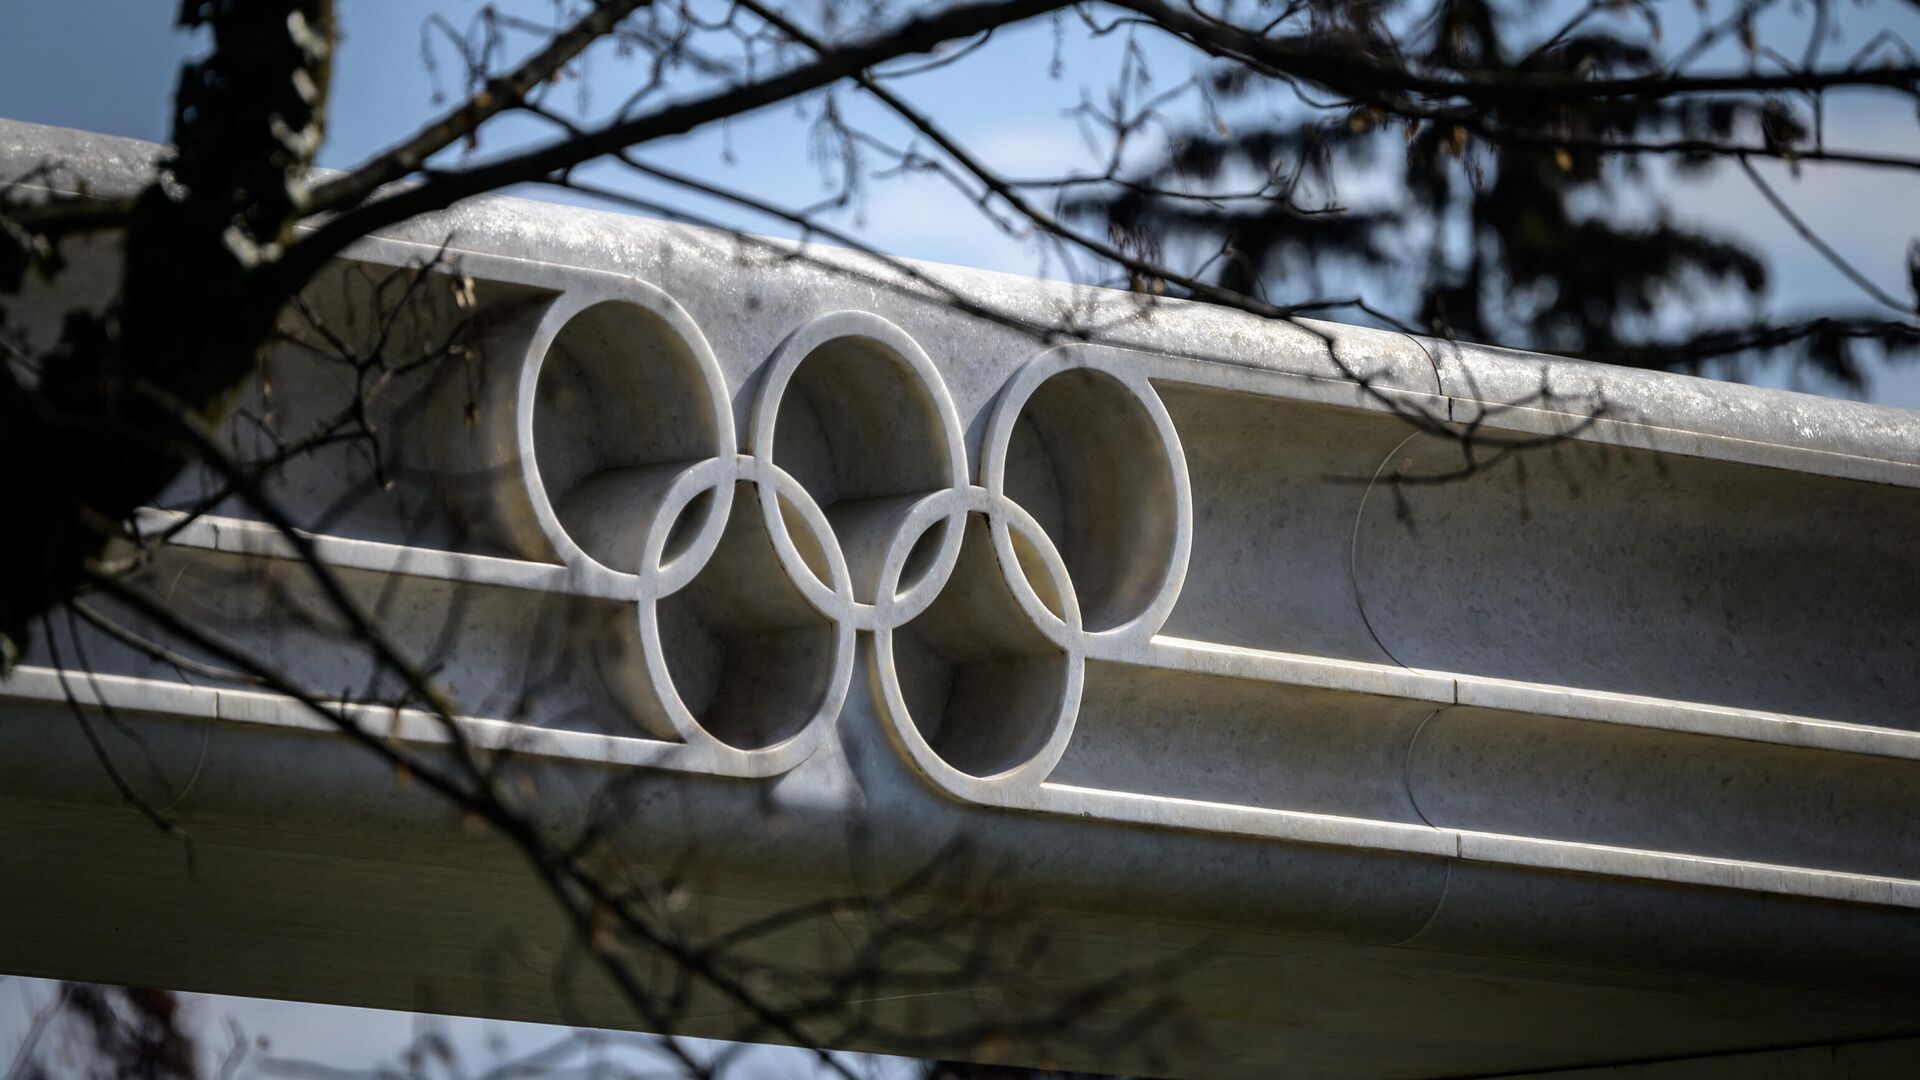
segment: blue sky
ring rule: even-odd
[[[14,5],[0,43],[0,116],[155,140],[165,137],[178,64],[200,44],[169,26],[176,4],[142,0],[68,0]],[[930,107],[986,161],[1012,174],[1056,173],[1094,159],[1065,113],[1087,93],[1102,94],[1117,62],[1120,37],[1068,50],[1061,74],[1053,75],[1054,38],[1043,24],[998,36],[975,60],[910,82],[908,96]],[[401,136],[432,110],[432,87],[421,58],[421,23],[434,10],[463,23],[478,6],[468,0],[342,0],[344,38],[332,102],[332,133],[323,162],[348,166]],[[1031,247],[994,231],[937,179],[909,178],[878,185],[845,224],[875,246],[896,254],[1026,273],[1048,270]],[[1771,167],[1767,173],[1811,224],[1875,279],[1898,291],[1906,240],[1920,230],[1911,183],[1868,170],[1821,169],[1797,179]],[[822,180],[807,155],[808,125],[790,109],[774,108],[729,126],[650,148],[656,161],[798,204],[819,197]],[[270,1035],[279,1054],[363,1067],[406,1041],[417,1021],[404,1014],[197,996],[194,1006],[213,1031],[220,1016],[235,1016],[248,1031]],[[1677,196],[1674,212],[1757,241],[1770,253],[1782,295],[1812,303],[1854,296],[1841,276],[1800,242],[1735,171]],[[1920,154],[1920,127],[1907,104],[1835,113],[1831,139],[1855,147]],[[0,979],[0,1049],[12,1043],[43,984]],[[595,56],[581,85],[592,108],[618,101],[632,72],[607,56]],[[478,1052],[491,1032],[528,1047],[552,1034],[532,1026],[457,1022],[456,1038]],[[1882,373],[1870,396],[1891,404],[1920,408],[1920,370]],[[1171,86],[1189,74],[1193,63],[1166,44],[1150,43],[1146,51],[1158,86]],[[721,219],[762,232],[781,233],[776,224],[708,206]],[[791,1059],[768,1057],[763,1069],[771,1076],[795,1067]]]
[[[70,3],[26,5],[0,44],[0,115],[157,140],[165,137],[177,64],[199,44],[169,27],[173,5],[131,0],[74,0]],[[964,63],[904,83],[905,96],[928,107],[980,157],[1012,176],[1051,174],[1093,165],[1095,156],[1066,112],[1087,97],[1105,94],[1125,40],[1117,34],[1090,44],[1070,38],[1055,73],[1055,36],[1043,22],[1004,33]],[[423,25],[435,12],[464,27],[479,6],[474,0],[341,0],[343,43],[338,59],[325,164],[346,167],[398,139],[432,111],[432,84],[422,59]],[[1048,276],[1062,272],[1031,245],[998,232],[939,179],[913,175],[872,184],[862,202],[834,222],[893,254]],[[1806,220],[1867,274],[1898,295],[1904,291],[1906,241],[1920,231],[1912,182],[1900,175],[1857,168],[1810,168],[1797,178],[1779,165],[1760,168]],[[652,161],[796,206],[824,195],[819,166],[810,160],[808,120],[777,106],[718,129],[648,146]],[[1781,305],[1799,307],[1859,299],[1859,293],[1787,227],[1738,171],[1726,168],[1715,179],[1678,189],[1668,206],[1675,215],[1757,243],[1768,255]],[[1831,112],[1829,136],[1835,144],[1920,154],[1920,127],[1909,103],[1860,96]],[[582,91],[591,111],[622,100],[633,82],[633,67],[601,52],[589,55],[583,79],[567,84],[556,101],[570,104]],[[1877,29],[1890,28],[1920,42],[1920,7],[1884,2],[1847,22],[1854,37],[1834,42],[1832,55],[1844,55]],[[1156,89],[1173,86],[1195,71],[1194,61],[1165,39],[1141,39]],[[1920,368],[1882,372],[1868,392],[1873,400],[1920,408]],[[777,236],[791,232],[781,223],[673,195],[679,203],[721,221]],[[1695,23],[1691,4],[1666,3],[1670,37],[1683,40]],[[885,132],[891,121],[850,94],[841,101],[863,123]],[[480,148],[484,155],[535,131],[512,123]],[[1795,385],[1787,372],[1768,372],[1758,381],[1826,393],[1844,393],[1832,385]],[[551,9],[546,0],[521,0],[501,6],[541,16]],[[633,190],[633,180],[603,168],[584,175]],[[573,193],[536,188],[523,194],[585,202]],[[443,73],[457,70],[449,53],[436,44]],[[1538,18],[1551,21],[1565,3],[1547,3]]]

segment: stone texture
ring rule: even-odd
[[[907,873],[958,836],[1074,947],[1061,983],[1208,943],[1178,987],[1205,1040],[1176,1070],[1207,1076],[1475,1074],[1640,1061],[1902,1033],[1920,993],[1920,414],[1325,325],[1283,326],[1207,308],[944,267],[914,269],[1000,313],[990,320],[955,311],[919,280],[837,251],[791,252],[643,220],[495,198],[368,240],[315,290],[322,311],[351,306],[356,269],[398,267],[450,242],[492,323],[472,365],[420,383],[413,411],[384,418],[400,463],[393,489],[365,497],[366,465],[345,452],[291,470],[277,492],[323,530],[318,549],[412,647],[434,655],[480,737],[539,759],[555,780],[554,825],[576,819],[598,786],[640,776],[675,827],[628,837],[634,859],[689,867],[717,920]],[[486,959],[502,932],[551,937],[515,867],[285,700],[172,672],[98,639],[91,680],[66,678],[39,655],[0,688],[0,827],[15,837],[0,896],[0,969],[550,1020],[547,971]],[[260,616],[257,574],[290,554],[269,528],[225,508],[176,534],[163,567],[196,608],[321,687],[366,681],[357,654],[309,627]],[[178,809],[205,840],[196,877],[118,807],[61,705],[68,692],[112,704],[141,729],[162,768],[196,778]],[[0,163],[12,173],[53,154],[106,191],[138,179],[138,145],[0,123]],[[1564,435],[1444,484],[1461,452],[1395,414],[1408,408],[1478,427],[1492,440]],[[325,366],[283,349],[268,364],[288,424],[343,392]],[[111,254],[98,253],[25,319],[43,333],[65,298],[98,294]],[[1144,1048],[1113,1046],[1072,1063],[1112,1071],[1153,1069]],[[573,638],[529,699],[531,644]],[[368,713],[368,726],[430,741],[423,718]],[[1043,333],[1070,322],[1093,340],[1061,345]]]

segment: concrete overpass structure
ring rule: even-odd
[[[296,463],[278,489],[319,535],[319,550],[440,673],[486,738],[538,759],[558,824],[606,784],[646,778],[633,858],[684,867],[697,905],[719,924],[903,876],[963,836],[983,873],[1059,940],[1057,986],[1173,956],[1201,957],[1168,977],[1199,1037],[1170,1060],[1126,1044],[1072,1052],[1061,1065],[1225,1077],[1506,1075],[1616,1065],[1627,1075],[1904,1075],[1919,1065],[1920,871],[1920,413],[1324,325],[1299,326],[997,274],[915,264],[910,274],[835,251],[803,259],[699,229],[497,198],[370,239],[315,292],[319,311],[348,326],[372,273],[451,249],[486,328],[459,379],[426,376],[386,422],[398,463],[384,489],[351,452]],[[42,652],[0,685],[0,971],[539,1020],[623,1020],[602,987],[555,998],[562,937],[543,896],[511,857],[286,699],[166,668],[109,640],[83,635],[90,675],[66,675]],[[365,662],[319,627],[261,617],[261,584],[290,554],[267,526],[221,508],[174,533],[160,568],[180,604],[318,686],[362,686]],[[69,693],[114,708],[106,738],[124,755],[137,734],[197,842],[196,866],[122,804],[67,707]],[[138,184],[154,147],[5,123],[0,160],[8,176],[53,158],[103,192]],[[343,400],[338,367],[288,347],[267,364],[285,431]],[[34,333],[110,280],[111,251],[92,251],[20,316]],[[1555,436],[1465,470],[1459,443],[1408,423],[1410,409],[1501,440]],[[1045,1004],[980,989],[879,1009],[910,1029],[917,1008],[970,1016]],[[405,740],[434,738],[424,718],[378,713],[365,722]],[[425,341],[462,315],[425,306],[402,331]],[[688,1030],[726,1035],[737,1020],[716,1007]],[[1080,341],[1036,339],[1033,326],[1086,330]],[[956,311],[945,289],[998,316]]]

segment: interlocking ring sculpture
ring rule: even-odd
[[[504,328],[476,381],[456,386],[470,431],[442,439],[437,471],[489,475],[470,508],[513,553],[567,567],[576,592],[636,602],[636,632],[608,635],[600,674],[618,702],[650,736],[707,749],[740,773],[765,776],[791,768],[813,751],[843,708],[855,670],[857,634],[871,634],[871,676],[895,744],[912,762],[954,793],[992,803],[1009,780],[1042,780],[1067,749],[1088,658],[1138,651],[1166,619],[1182,586],[1191,534],[1191,497],[1182,449],[1159,395],[1123,354],[1070,346],[1036,356],[1003,386],[985,418],[978,481],[970,467],[965,428],[939,369],[906,331],[876,315],[848,310],[818,317],[792,333],[760,368],[747,412],[745,452],[737,452],[732,394],[705,337],[675,301],[650,285],[619,279],[530,306]]]

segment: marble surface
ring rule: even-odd
[[[552,827],[578,823],[605,789],[640,784],[671,826],[622,834],[632,859],[686,867],[722,921],[901,876],[962,838],[987,873],[1070,942],[1057,987],[1190,949],[1202,960],[1173,979],[1205,1047],[1180,1069],[1207,1076],[1469,1076],[1908,1034],[1920,1010],[1920,413],[1322,324],[1280,325],[1217,309],[928,264],[894,264],[524,201],[483,198],[366,241],[313,286],[315,308],[349,326],[365,279],[449,250],[473,285],[473,348],[389,399],[387,484],[349,449],[297,463],[275,483],[330,563],[456,695],[475,740],[524,754],[553,776]],[[549,1020],[551,968],[481,960],[502,929],[552,938],[510,862],[287,699],[166,669],[108,640],[90,639],[85,679],[36,654],[0,688],[0,825],[15,869],[0,880],[0,969]],[[187,609],[320,688],[368,684],[361,652],[311,619],[284,537],[227,505],[177,530],[158,568]],[[206,840],[194,875],[129,819],[64,711],[68,695],[107,704],[139,729],[161,769],[196,779],[177,809]],[[107,191],[138,183],[151,147],[0,121],[0,163],[10,175],[51,156]],[[283,347],[266,358],[278,423],[297,430],[348,394],[337,366]],[[112,280],[107,250],[22,310],[31,334]],[[1150,1048],[1116,1045],[1063,1061],[1105,1071],[1156,1071]],[[440,735],[427,718],[367,707],[368,729],[429,744]],[[466,315],[422,309],[396,340],[429,340]],[[597,987],[584,995],[599,1021],[623,1019]]]

